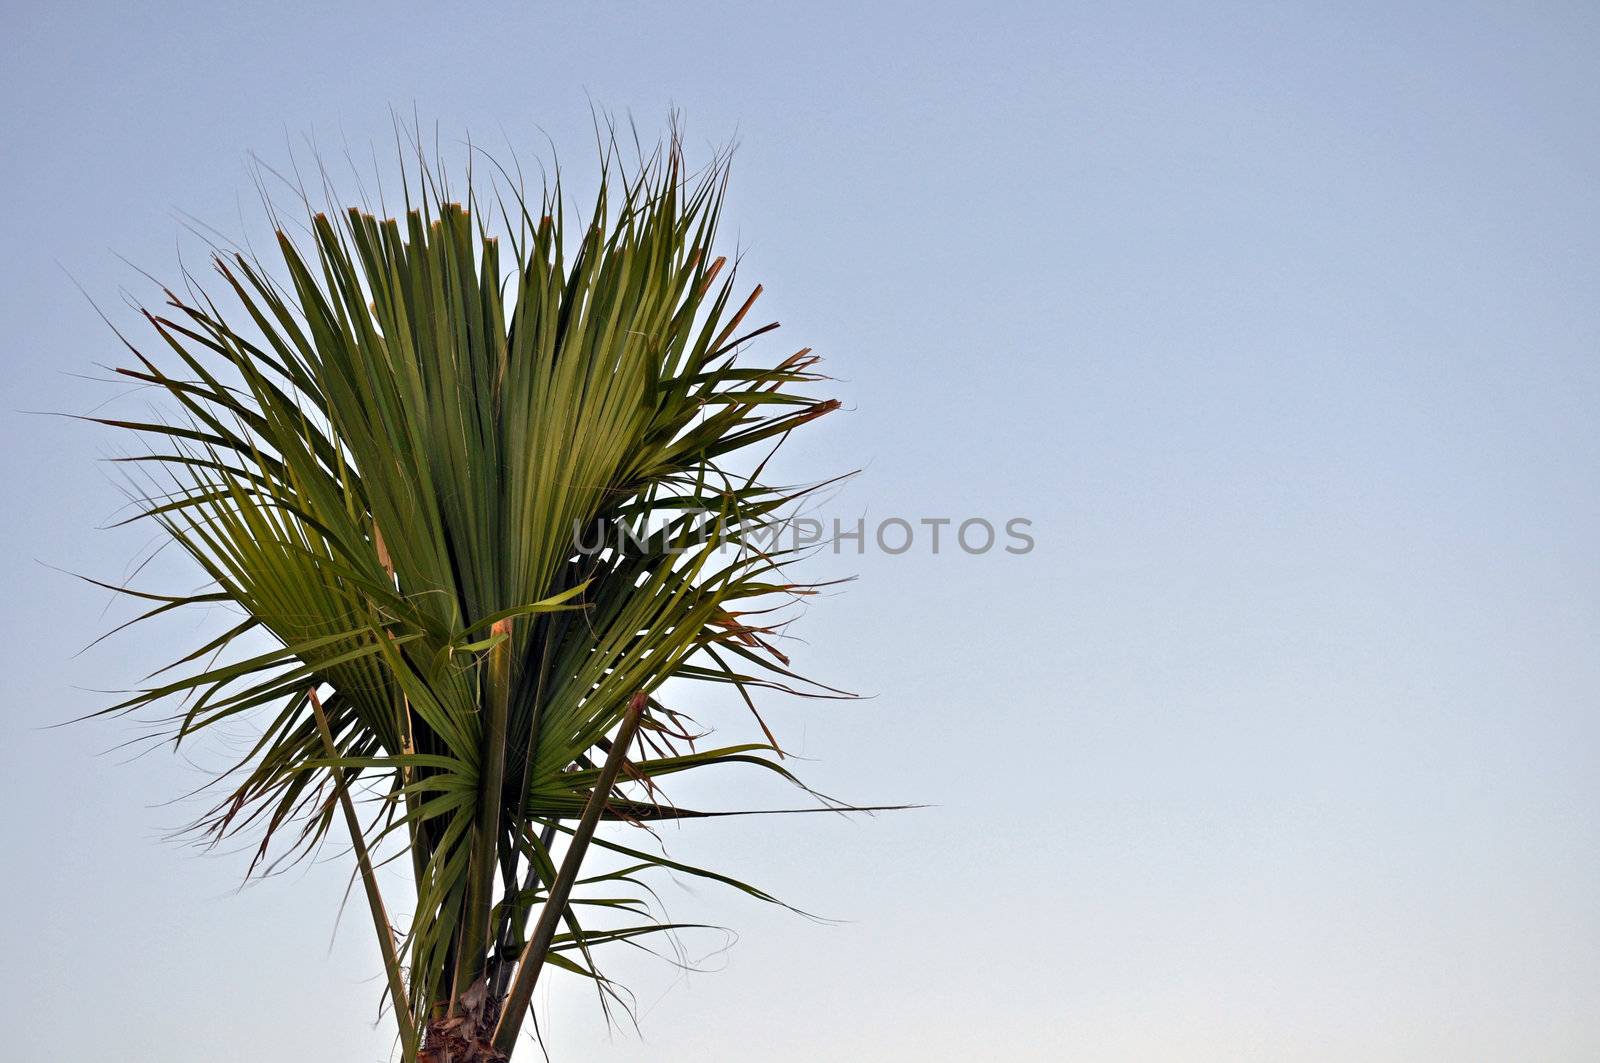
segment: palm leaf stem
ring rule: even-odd
[[[581,863],[601,817],[610,790],[617,778],[646,707],[648,695],[641,691],[633,695],[594,788],[590,795],[563,859],[559,872],[551,886],[532,934],[520,957],[518,968],[506,997],[492,1041],[496,1049],[509,1055],[515,1045],[523,1019],[529,1008],[538,977],[579,874]]]

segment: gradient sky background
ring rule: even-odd
[[[131,325],[118,292],[153,293],[120,255],[166,279],[199,254],[176,209],[236,233],[258,223],[245,153],[282,161],[286,135],[314,134],[325,150],[391,144],[390,106],[438,121],[447,150],[464,135],[547,159],[543,128],[580,178],[592,161],[589,98],[654,132],[672,105],[684,110],[692,150],[740,137],[727,230],[786,345],[822,351],[852,412],[825,421],[790,459],[797,475],[866,468],[830,513],[1034,519],[1033,554],[821,558],[819,572],[862,577],[802,621],[801,663],[873,700],[776,706],[768,717],[808,757],[807,780],[856,801],[919,801],[935,808],[851,821],[825,816],[723,822],[668,832],[673,854],[724,867],[842,925],[821,926],[716,890],[667,887],[673,914],[732,925],[742,940],[687,980],[655,961],[617,958],[640,997],[642,1033],[607,1034],[587,988],[557,976],[540,996],[555,1061],[1592,1060],[1600,1057],[1600,723],[1600,363],[1600,137],[1600,10],[1589,4],[714,4],[316,5],[287,0],[239,15],[214,4],[7,5],[0,45],[4,359],[8,409],[86,411],[116,391],[73,377],[120,353],[71,280]],[[159,806],[200,777],[164,750],[133,761],[102,751],[138,733],[118,720],[46,730],[188,646],[192,629],[157,629],[71,655],[110,621],[104,594],[36,562],[116,579],[149,534],[97,531],[123,501],[96,458],[120,444],[102,429],[19,413],[4,414],[3,644],[12,723],[0,752],[5,804],[3,972],[9,1059],[380,1061],[390,1040],[369,1022],[382,990],[366,920],[355,907],[334,935],[345,866],[335,860],[234,893],[245,862],[162,840],[183,809]],[[707,799],[794,801],[734,772]]]

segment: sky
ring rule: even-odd
[[[348,868],[337,856],[240,889],[246,859],[171,837],[205,765],[165,749],[118,748],[142,733],[126,719],[59,726],[193,644],[182,623],[81,648],[120,616],[105,593],[61,571],[121,579],[151,533],[105,529],[124,501],[101,458],[120,445],[105,429],[29,411],[89,412],[119,390],[88,378],[122,352],[85,293],[120,327],[137,326],[130,306],[205,257],[185,217],[233,234],[261,231],[250,153],[276,165],[310,142],[333,158],[392,147],[391,111],[418,115],[459,162],[466,138],[589,173],[595,106],[656,132],[680,110],[691,155],[738,140],[725,236],[780,330],[770,350],[816,347],[848,412],[825,419],[785,459],[796,478],[863,470],[827,507],[843,519],[1030,520],[1031,552],[869,549],[813,558],[816,574],[859,578],[814,603],[795,629],[803,670],[869,696],[854,702],[773,703],[766,713],[818,789],[861,803],[924,803],[916,812],[717,821],[664,833],[674,857],[712,862],[829,921],[810,920],[702,885],[664,883],[673,916],[731,926],[739,937],[690,940],[697,973],[630,953],[611,969],[638,993],[638,1025],[608,1026],[578,979],[547,978],[537,1004],[554,1063],[733,1061],[1571,1061],[1600,1059],[1600,563],[1600,215],[1600,9],[1582,3],[480,4],[449,13],[423,4],[22,4],[7,0],[0,42],[0,233],[4,583],[0,620],[11,723],[0,749],[7,1051],[13,1059],[386,1060],[375,947],[359,910],[337,919]],[[735,771],[696,794],[726,807],[795,797]]]

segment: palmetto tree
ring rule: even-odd
[[[672,862],[647,845],[595,827],[710,814],[670,804],[662,780],[685,771],[739,762],[789,775],[765,723],[745,743],[708,747],[681,702],[697,681],[732,685],[750,702],[759,689],[819,691],[792,674],[773,631],[804,588],[783,578],[784,550],[755,536],[803,493],[765,483],[765,455],[789,434],[837,406],[802,392],[819,378],[810,352],[751,362],[745,344],[776,326],[745,323],[760,288],[739,300],[727,262],[711,251],[726,183],[725,157],[689,174],[676,140],[629,168],[608,159],[592,214],[568,221],[559,182],[532,198],[501,173],[492,195],[451,197],[440,169],[417,157],[396,218],[360,209],[311,215],[299,238],[278,229],[279,268],[240,253],[216,253],[216,300],[192,286],[146,318],[159,342],[118,372],[158,391],[169,414],[143,421],[106,419],[149,443],[123,459],[152,474],[138,507],[205,571],[202,591],[170,595],[130,589],[154,616],[185,606],[232,607],[238,620],[108,712],[170,704],[175,741],[225,721],[253,723],[258,740],[219,784],[221,798],[199,824],[210,837],[258,840],[257,867],[309,852],[331,836],[349,844],[376,932],[404,1061],[503,1061],[516,1045],[540,971],[552,966],[608,984],[593,962],[597,945],[674,929],[646,900],[652,870],[701,875],[771,899],[725,875]],[[376,865],[403,850],[414,894],[387,908]],[[620,857],[585,879],[581,863],[595,845]]]

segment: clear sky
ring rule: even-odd
[[[282,160],[286,136],[314,135],[324,150],[389,143],[391,106],[537,159],[549,136],[578,173],[591,157],[590,99],[654,131],[672,105],[684,111],[691,149],[740,138],[727,231],[787,345],[822,351],[851,412],[821,424],[789,466],[803,476],[865,467],[829,512],[852,516],[1031,518],[1038,546],[1028,555],[909,552],[819,559],[819,571],[861,577],[802,621],[804,668],[875,698],[774,707],[769,718],[806,756],[814,785],[861,802],[916,801],[935,807],[849,822],[829,816],[722,822],[668,833],[673,853],[727,868],[840,925],[820,925],[710,889],[668,886],[673,914],[734,926],[741,940],[687,979],[647,958],[617,960],[640,995],[640,1029],[607,1034],[586,988],[556,977],[540,999],[554,1061],[1572,1061],[1600,1059],[1600,562],[1600,137],[1600,10],[1589,4],[642,4],[324,5],[282,0],[240,15],[219,4],[7,4],[0,39],[0,269],[7,409],[87,411],[113,391],[77,377],[120,353],[72,281],[129,324],[119,291],[151,288],[120,256],[167,279],[198,252],[176,210],[235,233],[256,223],[245,153]],[[96,459],[117,442],[80,423],[4,413],[3,633],[11,726],[3,743],[6,1053],[15,1060],[383,1060],[390,1042],[370,1021],[382,991],[368,928],[357,911],[334,929],[345,868],[335,860],[235,892],[245,862],[164,840],[198,771],[179,757],[101,752],[137,734],[121,721],[41,729],[103,702],[82,688],[126,686],[188,644],[188,628],[154,629],[72,656],[111,620],[103,594],[44,565],[118,578],[149,533],[98,531],[123,501]],[[709,798],[793,800],[734,773]]]

